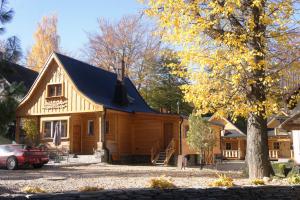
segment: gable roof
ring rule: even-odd
[[[232,122],[228,119],[224,117],[218,117],[214,114],[215,115],[212,115],[208,121],[211,122],[215,119],[221,119],[225,121],[225,122],[230,124],[236,129],[226,129],[223,137],[246,137],[246,133],[241,130],[236,124]]]
[[[245,134],[241,134],[238,130],[230,129],[232,130],[226,130],[224,131],[224,135],[221,137],[230,138],[235,138],[246,137],[246,136]]]
[[[55,54],[78,89],[81,92],[96,103],[104,105],[105,108],[128,112],[148,112],[155,113],[155,111],[151,109],[139,93],[129,78],[126,77],[124,80],[125,85],[128,94],[129,104],[125,106],[119,105],[113,102],[115,89],[117,81],[117,76],[116,74],[94,66],[88,64],[70,57],[57,53]]]
[[[2,77],[4,78],[11,84],[15,82],[15,83],[19,83],[23,82],[24,85],[27,92],[33,84],[38,75],[38,72],[36,72],[30,69],[14,63],[11,63],[7,62],[2,65],[1,74]]]

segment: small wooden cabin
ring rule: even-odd
[[[212,164],[214,161],[214,155],[219,155],[222,153],[221,148],[221,131],[222,131],[224,127],[223,125],[218,123],[210,122],[209,124],[212,129],[213,129],[213,133],[215,134],[215,144],[213,148],[212,149],[205,152],[202,152],[201,158],[205,160],[201,161],[207,164]],[[188,164],[191,165],[196,165],[200,164],[199,152],[197,152],[193,149],[191,148],[187,142],[188,133],[189,127],[188,120],[184,120],[182,125],[181,138],[182,138],[181,143],[182,148],[181,151],[183,156],[187,156],[189,158],[188,160]]]
[[[167,148],[172,149],[171,153],[177,156],[179,152],[179,137],[183,118],[178,115],[166,114],[159,113],[151,109],[140,95],[131,81],[127,78],[119,80],[117,75],[99,68],[58,53],[53,53],[49,58],[36,80],[27,94],[21,102],[17,110],[17,120],[16,141],[20,143],[24,142],[23,119],[28,118],[34,119],[38,127],[42,144],[43,142],[54,148],[53,142],[54,130],[58,125],[62,138],[61,147],[67,148],[71,153],[82,154],[92,154],[96,151],[101,151],[106,152],[113,161],[140,159],[150,161],[150,156],[156,157],[160,151],[165,151]]]
[[[214,115],[207,121],[222,124],[224,128],[221,132],[220,141],[221,144],[220,147],[222,153],[222,157],[225,159],[236,160],[241,160],[245,159],[246,149],[246,135],[240,126],[239,128],[238,125],[226,118],[222,117],[221,118],[216,116],[217,115]]]
[[[297,165],[300,165],[300,112],[298,108],[291,116],[282,123],[279,127],[287,131],[291,131],[292,136],[292,140],[293,152],[292,156],[294,160]],[[298,104],[299,106],[300,104],[300,103]]]

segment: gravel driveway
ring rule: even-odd
[[[62,167],[35,169],[30,169],[11,171],[0,169],[0,193],[18,193],[24,186],[38,186],[49,192],[76,191],[83,186],[98,186],[107,189],[134,188],[141,188],[148,187],[148,183],[151,178],[165,175],[171,177],[174,181],[175,185],[179,187],[189,187],[193,188],[206,187],[208,183],[215,179],[217,171],[209,169],[201,170],[197,168],[191,168],[184,170],[179,170],[174,167],[141,166],[112,165],[97,164],[93,164],[95,165],[71,167]],[[249,181],[243,176],[241,172],[233,171],[235,172],[224,172],[233,178],[234,178],[236,184],[241,185],[247,184]]]

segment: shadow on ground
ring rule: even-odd
[[[0,170],[0,180],[31,180],[50,177],[54,177],[77,178],[85,178],[118,177],[122,177],[126,178],[131,177],[156,177],[164,175],[169,176],[173,178],[196,177],[205,177],[212,178],[216,177],[216,171],[204,169],[205,170],[196,170],[192,171],[188,170],[174,170],[174,166],[168,170],[168,167],[162,168],[157,168],[153,167],[154,170],[148,170],[122,169],[122,165],[118,170],[118,166],[114,169],[104,167],[106,166],[102,166],[96,169],[80,167],[81,168],[65,167],[46,168],[38,169],[24,169],[11,171],[9,170]],[[241,173],[230,174],[232,178],[241,178]],[[226,173],[226,171],[222,173]]]

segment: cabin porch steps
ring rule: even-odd
[[[166,159],[166,151],[163,151],[159,152],[158,158],[155,163],[155,165],[160,166],[164,166],[164,163]]]

